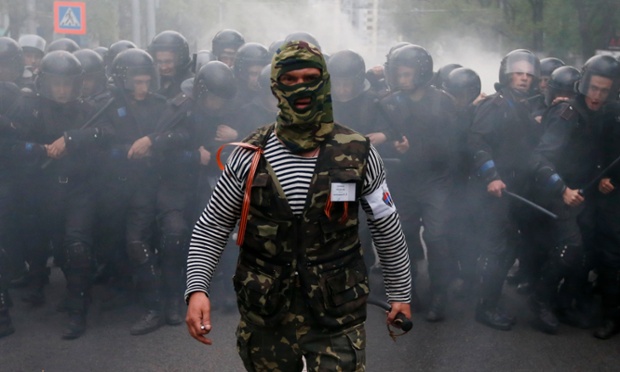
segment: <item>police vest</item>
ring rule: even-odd
[[[294,290],[300,290],[318,322],[328,328],[341,328],[361,323],[366,319],[366,302],[369,292],[367,271],[363,261],[358,232],[358,208],[370,145],[365,137],[347,128],[336,124],[330,136],[321,144],[315,170],[310,184],[303,215],[294,215],[273,170],[262,155],[251,186],[249,209],[246,228],[236,272],[233,280],[241,314],[250,322],[260,326],[271,326],[281,323],[291,304]],[[344,184],[354,184],[355,194],[351,201],[331,201],[330,195],[332,188]],[[274,128],[273,124],[256,131],[245,141],[263,149]]]

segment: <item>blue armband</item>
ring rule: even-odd
[[[493,160],[489,160],[483,164],[479,169],[478,174],[480,176],[482,176],[491,169],[495,168],[495,165]]]
[[[548,178],[547,183],[547,188],[553,188],[557,183],[557,182],[561,181],[561,177],[556,173],[554,173]]]

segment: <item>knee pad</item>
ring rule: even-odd
[[[63,266],[67,268],[74,269],[87,269],[91,267],[92,261],[92,252],[91,248],[87,245],[79,242],[68,244],[65,248],[65,261]]]

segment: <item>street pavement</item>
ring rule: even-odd
[[[11,311],[16,333],[0,340],[0,372],[23,371],[211,371],[224,372],[244,371],[236,350],[234,333],[238,318],[236,312],[225,314],[221,306],[212,313],[212,332],[213,346],[202,345],[189,336],[184,325],[176,326],[165,326],[150,334],[142,336],[130,336],[129,327],[140,315],[140,307],[136,304],[120,309],[105,312],[100,309],[104,289],[100,286],[95,287],[93,304],[89,313],[87,331],[79,340],[63,341],[60,337],[66,314],[56,312],[55,307],[64,292],[64,280],[58,269],[54,267],[50,285],[46,289],[48,302],[44,307],[33,309],[18,300],[23,290],[10,290],[15,303]],[[517,315],[518,323],[511,332],[492,330],[473,321],[474,298],[459,300],[451,298],[445,321],[437,323],[425,322],[422,314],[414,314],[414,327],[410,333],[391,341],[386,328],[384,312],[375,307],[369,307],[367,324],[367,371],[620,371],[620,335],[605,342],[591,337],[591,331],[562,326],[558,335],[546,335],[534,329],[530,324],[532,316],[527,308],[525,298],[515,293],[513,288],[505,286],[505,306]],[[216,307],[219,299],[214,295],[212,301]],[[417,283],[422,289],[428,283]]]

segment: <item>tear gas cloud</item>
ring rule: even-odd
[[[229,1],[218,10],[219,21],[207,26],[197,41],[198,49],[210,49],[211,40],[218,31],[224,28],[231,28],[240,31],[248,41],[259,42],[268,47],[272,42],[284,39],[287,34],[299,31],[309,32],[316,37],[325,53],[332,54],[340,50],[350,49],[364,56],[367,68],[383,64],[387,53],[391,46],[401,41],[406,41],[426,47],[433,57],[435,70],[448,63],[457,63],[474,70],[480,75],[482,82],[482,91],[489,94],[494,92],[493,85],[497,80],[497,75],[502,53],[488,51],[484,46],[483,42],[475,38],[461,35],[439,35],[431,45],[426,45],[399,35],[391,22],[384,22],[378,26],[376,46],[372,41],[371,35],[354,27],[349,16],[342,10],[336,1],[311,3],[305,2],[265,2]]]

